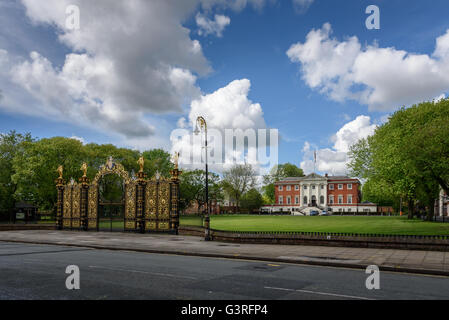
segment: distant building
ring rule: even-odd
[[[214,200],[210,202],[210,214],[214,215],[225,214],[234,214],[238,212],[238,207],[236,201],[231,199],[232,198],[225,194],[225,199],[218,202]],[[183,214],[188,215],[192,215],[203,214],[206,209],[205,205],[199,208],[197,203],[198,202],[194,201],[184,210]]]
[[[314,173],[305,177],[297,178],[299,177],[287,178],[275,184],[275,205],[271,206],[264,206],[263,211],[282,212],[290,212],[293,214],[310,214],[311,211],[318,210],[324,210],[335,213],[342,212],[377,212],[377,204],[367,202],[361,203],[360,181],[346,176],[322,176]]]

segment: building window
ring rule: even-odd
[[[320,196],[320,204],[322,204],[323,206],[324,202],[324,196]]]
[[[281,184],[279,187],[279,191],[283,191],[283,186]]]
[[[304,185],[303,189],[304,187],[304,190],[307,190],[307,185]]]
[[[352,190],[352,184],[347,184],[347,188],[348,190]]]
[[[315,185],[312,185],[312,190],[315,190]]]
[[[287,198],[287,204],[290,205],[291,203],[291,198],[289,195]]]
[[[291,187],[289,184],[286,188],[287,191],[291,191]]]
[[[324,190],[324,185],[321,185],[321,190]]]
[[[339,195],[338,198],[338,204],[343,204],[343,195]]]
[[[282,206],[283,202],[283,196],[279,196],[279,204],[281,204]]]
[[[295,185],[295,190],[299,191],[297,190],[299,190],[299,185]]]
[[[295,198],[295,204],[299,204],[299,198],[297,195]]]
[[[352,212],[352,209],[350,208],[349,207],[348,212]]]
[[[308,199],[306,195],[303,199],[304,200],[304,204],[307,205],[308,203]]]
[[[329,184],[329,190],[334,190],[334,184]]]
[[[338,184],[338,190],[343,190],[343,184]]]
[[[347,202],[348,204],[352,204],[353,203],[352,200],[352,195],[348,195]]]
[[[334,204],[334,196],[332,195],[330,196],[329,197],[329,204]]]

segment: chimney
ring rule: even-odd
[[[328,173],[327,174],[326,172],[325,177],[328,178]]]

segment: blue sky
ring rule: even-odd
[[[98,33],[98,41],[78,38],[71,33],[65,38],[60,38],[67,32],[61,27],[66,18],[62,5],[43,4],[44,1],[22,1],[0,0],[0,49],[7,58],[0,73],[0,88],[4,97],[0,102],[0,133],[14,129],[40,137],[60,136],[81,137],[85,142],[108,143],[139,148],[160,147],[173,151],[169,140],[170,132],[179,126],[178,119],[193,117],[193,101],[212,94],[232,105],[232,96],[223,97],[217,90],[226,87],[235,80],[248,79],[251,85],[237,111],[258,103],[264,113],[257,116],[255,128],[266,127],[279,129],[281,137],[279,152],[279,162],[293,162],[310,172],[313,149],[318,151],[318,172],[344,173],[345,155],[348,145],[358,138],[366,136],[397,107],[435,98],[449,94],[449,81],[439,70],[429,73],[425,69],[441,69],[449,53],[449,42],[443,37],[449,29],[449,2],[442,0],[427,2],[419,0],[406,1],[316,0],[302,10],[294,10],[294,0],[242,1],[238,8],[232,2],[219,0],[190,0],[181,5],[179,0],[170,5],[160,5],[158,0],[148,10],[149,19],[166,18],[161,23],[145,21],[145,17],[134,17],[131,9],[122,19],[120,13],[126,5],[117,0],[112,7],[102,0],[91,9],[85,0],[71,2],[80,6],[80,31],[83,36]],[[88,55],[91,59],[82,65],[96,68],[99,73],[92,80],[88,71],[64,83],[74,72],[66,73],[62,70],[67,64],[67,54]],[[127,22],[138,21],[143,26],[131,35],[113,39],[117,33],[94,29],[103,21],[106,27],[112,19],[119,19],[117,28],[124,30]],[[150,79],[160,64],[183,71],[171,92],[162,90],[167,77]],[[206,35],[198,20],[198,15],[213,23],[215,15],[226,17],[231,21],[217,32]],[[380,30],[369,30],[365,27],[366,7],[373,4],[380,8]],[[319,31],[321,54],[314,55],[307,52],[308,36],[313,30]],[[187,55],[181,47],[197,41],[202,51]],[[344,70],[329,71],[326,61],[332,58],[336,64],[348,65]],[[112,72],[100,72],[112,64],[117,70],[117,82]],[[383,83],[382,76],[387,80],[394,78],[392,91]],[[343,56],[335,55],[339,44],[354,49],[343,49]],[[441,41],[439,55],[435,51],[436,41],[441,36]],[[288,56],[287,51],[295,44],[298,50]],[[151,71],[140,74],[137,64]],[[102,15],[93,16],[103,2]],[[115,117],[126,118],[128,125],[118,121]],[[133,48],[138,48],[145,54],[133,53]],[[160,101],[169,101],[166,106],[159,107]],[[136,1],[136,5],[146,6],[145,1]],[[29,57],[34,50],[39,56]],[[75,60],[73,65],[81,65],[80,60]],[[221,117],[219,110],[212,117]],[[406,52],[399,59],[401,49]],[[378,72],[371,69],[378,64]],[[200,103],[196,110],[204,110]],[[410,55],[419,58],[407,60]],[[410,76],[420,76],[414,81]]]

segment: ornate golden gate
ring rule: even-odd
[[[132,179],[121,164],[117,163],[110,157],[106,163],[100,169],[91,184],[87,176],[87,163],[80,167],[84,174],[78,185],[73,179],[66,185],[63,176],[63,166],[58,167],[59,178],[55,181],[58,193],[57,206],[57,227],[61,230],[72,230],[99,231],[99,180],[106,175],[115,174],[123,179],[125,187],[125,200],[124,231],[143,232],[166,232],[177,233],[179,222],[179,174],[182,173],[178,170],[177,159],[175,163],[175,169],[171,171],[171,179],[160,177],[158,173],[152,179],[148,179],[143,171],[144,161],[142,157],[138,161],[140,168],[136,178]]]

